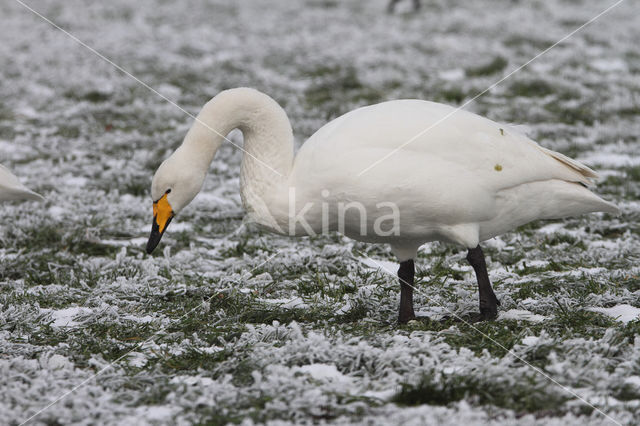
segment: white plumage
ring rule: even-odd
[[[418,246],[428,241],[439,240],[457,243],[473,249],[480,242],[537,219],[549,219],[598,211],[618,213],[617,207],[601,199],[586,188],[597,176],[591,169],[561,154],[548,150],[505,126],[474,114],[437,103],[417,100],[397,100],[361,108],[348,113],[325,125],[304,144],[296,156],[290,183],[303,190],[308,200],[325,188],[330,188],[333,195],[330,201],[357,200],[366,204],[374,222],[377,210],[373,203],[388,199],[397,204],[401,213],[400,237],[383,241],[372,234],[371,242],[390,242],[399,252],[406,253],[400,260],[413,257]],[[359,230],[346,228],[347,234],[356,238]],[[396,151],[401,146],[419,134],[418,138]]]

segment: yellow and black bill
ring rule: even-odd
[[[164,232],[174,216],[172,208],[167,199],[167,194],[165,193],[161,198],[153,203],[153,221],[150,236],[146,248],[147,253],[151,253],[159,243]]]

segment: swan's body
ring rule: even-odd
[[[32,191],[19,182],[18,178],[14,175],[4,166],[0,165],[0,201],[31,200],[43,200],[42,196]]]
[[[398,100],[356,109],[326,124],[303,145],[294,160],[292,130],[285,113],[271,98],[255,90],[240,88],[222,92],[205,105],[180,148],[162,164],[154,178],[152,192],[160,223],[156,219],[148,250],[154,248],[171,218],[193,199],[200,189],[210,163],[225,135],[236,127],[243,132],[245,153],[241,169],[241,196],[250,219],[275,232],[296,236],[336,230],[360,241],[389,243],[401,262],[413,259],[420,244],[437,240],[460,244],[470,249],[479,248],[478,243],[537,219],[550,219],[596,211],[616,213],[618,209],[585,188],[597,176],[591,169],[558,153],[547,150],[504,126],[479,116],[444,105],[420,100]]]
[[[374,206],[385,199],[396,203],[400,211],[400,232],[398,236],[378,237],[371,228],[365,241],[390,243],[398,250],[410,252],[403,260],[413,257],[413,249],[428,241],[440,240],[475,248],[479,242],[501,234],[533,220],[556,218],[595,211],[618,212],[616,207],[598,197],[579,183],[589,184],[595,173],[586,167],[557,153],[546,150],[527,138],[512,132],[504,126],[468,112],[454,111],[452,107],[436,103],[416,100],[398,100],[357,109],[325,125],[304,144],[295,159],[289,183],[305,196],[301,202],[311,202],[325,187],[332,191],[328,201],[333,205],[346,201],[357,201],[366,205],[370,228],[377,215],[389,213]],[[430,126],[427,132],[358,177],[360,173]],[[346,234],[358,240],[359,222],[347,222]],[[308,220],[319,227],[320,220]]]

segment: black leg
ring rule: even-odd
[[[415,270],[414,261],[411,259],[400,263],[400,267],[398,271],[398,276],[400,281],[401,289],[399,316],[399,323],[406,323],[411,320],[415,319],[414,309],[413,308],[413,290]]]
[[[399,0],[390,0],[390,1],[387,8],[387,12],[391,14],[392,13],[394,12],[396,4]]]
[[[420,10],[421,5],[420,0],[415,0],[413,1],[414,7],[414,11],[416,11]]]
[[[500,303],[494,293],[488,276],[484,255],[479,245],[476,248],[468,250],[467,259],[473,268],[477,277],[479,293],[480,319],[483,320],[495,319],[497,316],[497,307]]]

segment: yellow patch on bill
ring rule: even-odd
[[[494,167],[494,170],[499,171],[497,172],[502,171],[502,165],[498,164],[497,163]]]
[[[159,200],[153,203],[153,215],[155,220],[158,225],[160,234],[163,232],[168,222],[173,216],[173,212],[172,208],[167,199],[167,194],[164,194]]]

